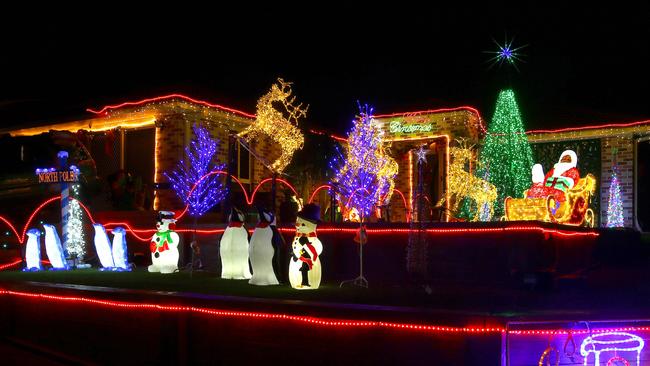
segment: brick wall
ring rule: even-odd
[[[229,131],[239,132],[246,127],[251,120],[231,115],[223,112],[201,109],[196,110],[195,106],[184,103],[170,103],[157,107],[157,126],[156,130],[157,138],[156,146],[157,168],[155,175],[156,184],[169,182],[162,172],[168,172],[174,169],[178,161],[184,158],[185,148],[190,141],[195,138],[191,128],[194,123],[198,123],[208,128],[214,138],[220,139],[217,155],[220,163],[226,163],[228,156],[228,135]],[[156,196],[154,209],[163,210],[182,210],[183,204],[172,189],[161,189],[156,191]]]
[[[621,195],[623,202],[623,207],[624,223],[625,227],[634,227],[634,141],[631,137],[615,138],[617,137],[601,139],[601,155],[602,167],[600,180],[601,206],[601,225],[605,226],[607,222],[607,214],[610,184],[614,159],[612,152],[615,147],[617,149],[616,160],[618,168],[618,178],[620,183]]]
[[[177,163],[183,156],[183,151],[185,144],[185,120],[182,114],[170,114],[158,119],[158,127],[156,128],[155,155],[157,158],[157,167],[154,178],[157,183],[164,183],[168,182],[167,178],[163,175],[163,172],[168,172],[174,169]],[[154,209],[171,210],[175,210],[182,209],[183,206],[172,189],[156,190],[156,196]]]
[[[478,116],[468,111],[463,110],[451,112],[424,114],[412,116],[402,116],[387,118],[378,118],[383,124],[387,139],[397,139],[392,144],[390,152],[399,165],[399,170],[395,180],[395,187],[403,193],[410,209],[410,201],[409,150],[417,148],[422,144],[436,142],[436,153],[440,157],[439,166],[440,170],[438,183],[444,185],[445,179],[444,175],[445,154],[446,138],[429,139],[426,138],[444,135],[448,135],[453,146],[457,138],[465,138],[468,144],[478,144],[479,123]],[[403,125],[416,124],[432,124],[432,131],[401,134],[390,133],[388,125],[392,121],[400,121]],[[394,194],[391,200],[391,221],[398,222],[406,221],[407,212],[401,199],[398,194]],[[417,175],[416,158],[415,154],[412,161],[413,189],[417,187]],[[412,141],[398,141],[404,139],[416,139]],[[434,207],[437,202],[430,202]]]

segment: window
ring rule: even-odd
[[[250,152],[240,144],[237,144],[238,148],[237,155],[237,176],[242,183],[250,183],[250,174],[251,166]]]
[[[637,221],[642,231],[646,232],[650,232],[650,190],[648,182],[650,179],[650,139],[646,139],[638,142],[637,149],[636,190],[636,209]]]

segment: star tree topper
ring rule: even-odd
[[[497,51],[485,51],[485,53],[491,54],[495,55],[488,60],[490,64],[490,68],[496,65],[501,66],[505,64],[511,66],[518,71],[517,62],[524,62],[522,58],[524,55],[519,52],[519,51],[528,45],[517,46],[513,46],[514,38],[509,41],[506,35],[503,44],[501,44],[493,39],[493,41],[497,47]]]

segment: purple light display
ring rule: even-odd
[[[393,180],[397,172],[397,165],[392,158],[385,154],[384,148],[383,133],[381,129],[373,119],[373,108],[366,105],[360,106],[360,117],[353,122],[354,126],[348,135],[348,142],[345,153],[338,152],[339,158],[335,157],[330,163],[330,168],[335,171],[335,175],[330,184],[348,209],[356,209],[362,217],[368,217],[375,206],[392,191],[394,185]]]
[[[196,137],[185,150],[187,163],[183,160],[179,161],[175,170],[170,173],[164,173],[177,195],[189,208],[188,212],[191,216],[198,217],[202,215],[225,198],[227,191],[220,179],[220,175],[203,176],[214,170],[224,170],[225,164],[220,163],[215,156],[218,150],[218,140],[212,138],[208,129],[195,124],[192,129]]]
[[[515,366],[532,365],[572,365],[595,366],[609,366],[628,365],[633,366],[650,365],[650,353],[644,348],[645,344],[644,338],[650,337],[650,321],[644,320],[636,321],[602,321],[567,323],[559,322],[522,322],[510,323],[502,344],[504,357],[501,365]]]

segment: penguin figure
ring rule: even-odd
[[[115,227],[112,231],[113,235],[114,235],[112,243],[112,254],[114,265],[113,271],[131,271],[131,268],[127,260],[127,253],[126,232],[123,227]]]
[[[40,241],[41,231],[35,228],[33,228],[26,232],[28,237],[25,252],[26,267],[22,271],[38,271],[42,270],[40,258]]]
[[[259,221],[252,235],[250,242],[250,260],[253,271],[253,275],[248,284],[263,286],[279,284],[278,277],[278,266],[276,262],[279,258],[278,252],[282,246],[282,237],[277,229],[275,216],[270,212],[258,207],[259,215]]]
[[[221,277],[225,279],[249,279],[252,277],[249,266],[249,250],[248,233],[244,225],[245,217],[244,213],[233,207],[229,216],[229,223],[222,236],[220,242],[220,252],[222,267],[222,273]]]
[[[47,255],[50,262],[52,266],[51,270],[68,270],[69,268],[65,258],[61,242],[55,227],[50,224],[43,224],[45,231],[45,246]]]
[[[109,239],[105,229],[103,225],[98,223],[94,223],[93,226],[95,231],[94,242],[96,250],[97,255],[100,261],[101,265],[100,271],[111,270],[113,269],[114,265]]]

